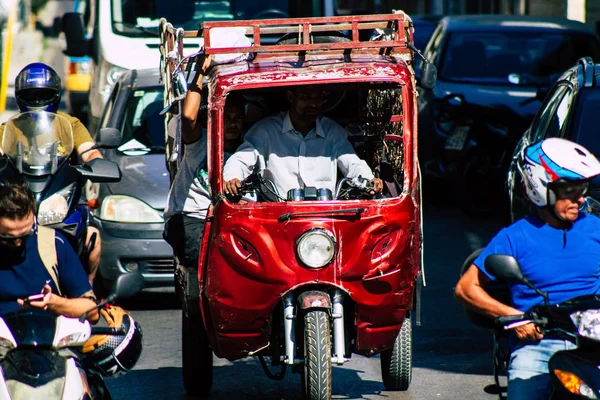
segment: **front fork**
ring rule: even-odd
[[[283,301],[283,305],[285,364],[290,365],[298,365],[303,364],[304,360],[296,358],[296,340],[295,336],[296,328],[296,322],[299,308],[305,311],[313,308],[326,309],[330,311],[331,318],[333,321],[333,349],[332,362],[342,366],[347,359],[344,356],[346,347],[345,340],[343,296],[343,292],[338,289],[334,289],[333,294],[333,298],[330,302],[330,297],[327,293],[319,291],[313,291],[301,293],[297,298],[295,293],[289,293],[284,296]]]

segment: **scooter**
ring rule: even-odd
[[[513,257],[505,255],[489,255],[485,261],[486,270],[492,275],[505,281],[519,282],[531,288],[544,299],[543,305],[534,306],[530,311],[522,314],[495,318],[496,325],[506,330],[521,324],[534,323],[541,329],[545,337],[555,337],[570,341],[577,345],[577,349],[558,351],[549,359],[549,369],[553,387],[553,391],[550,400],[598,399],[600,395],[600,295],[591,295],[581,296],[556,304],[549,304],[547,294],[534,286],[523,276],[519,264]]]
[[[124,274],[118,278],[109,296],[95,307],[78,318],[69,318],[36,308],[26,308],[3,315],[0,320],[0,398],[7,400],[53,399],[60,400],[82,399],[95,400],[110,400],[111,396],[104,384],[101,373],[95,370],[98,366],[94,365],[81,354],[80,349],[92,335],[128,335],[124,329],[90,325],[86,318],[90,312],[118,299],[131,296],[139,292],[143,287],[143,278],[138,274]]]
[[[95,237],[85,246],[90,217],[88,205],[79,203],[86,179],[95,182],[118,182],[121,178],[121,173],[117,164],[109,160],[95,159],[86,164],[72,165],[68,161],[75,153],[72,128],[68,119],[57,114],[42,111],[40,112],[26,112],[15,115],[7,122],[0,147],[6,156],[0,159],[0,179],[11,182],[26,182],[35,196],[37,207],[36,217],[39,224],[48,226],[60,231],[67,239],[75,250],[83,264],[87,265],[89,254],[95,244]],[[120,143],[120,133],[114,128],[102,128],[99,133],[100,142],[87,151],[98,148],[116,148]]]

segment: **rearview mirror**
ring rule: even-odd
[[[510,281],[523,282],[524,278],[518,262],[514,257],[508,255],[493,254],[485,258],[485,265],[486,271],[495,277]]]
[[[119,130],[115,128],[110,128],[101,128],[99,132],[99,139],[98,148],[105,148],[109,149],[116,148],[120,145],[121,141],[121,134]]]
[[[64,14],[62,18],[62,28],[65,36],[67,47],[64,52],[67,56],[76,57],[81,57],[90,55],[91,51],[91,41],[86,38],[86,33],[82,13],[69,12]]]
[[[420,70],[420,85],[427,89],[432,89],[435,85],[437,78],[437,67],[430,62],[425,60],[421,63]]]
[[[178,70],[173,77],[172,85],[174,96],[174,101],[180,100],[186,97],[188,88],[187,81],[184,74],[181,70]]]
[[[119,182],[121,179],[121,172],[117,164],[112,161],[100,158],[95,158],[82,165],[77,165],[73,167],[85,178],[90,180],[92,182],[98,182],[102,183],[111,182]]]
[[[144,281],[142,276],[138,273],[127,273],[119,276],[113,285],[111,292],[113,294],[118,298],[123,298],[130,297],[140,292],[144,287]]]

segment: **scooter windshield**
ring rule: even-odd
[[[54,173],[73,151],[73,133],[70,121],[65,117],[52,113],[42,111],[18,113],[6,123],[1,145],[3,151],[21,174],[40,176]]]

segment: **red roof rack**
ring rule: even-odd
[[[367,15],[347,16],[275,19],[207,22],[201,24],[199,31],[185,31],[183,35],[187,37],[203,36],[205,52],[209,54],[239,53],[243,52],[264,53],[359,49],[407,48],[407,41],[412,41],[412,35],[409,31],[409,27],[412,27],[412,21],[403,11],[392,14]],[[239,27],[246,28],[246,35],[253,37],[254,45],[250,47],[216,48],[211,47],[211,29],[216,28],[230,28]],[[351,31],[350,41],[330,43],[311,43],[311,33],[339,32],[340,31]],[[299,44],[277,45],[264,45],[261,41],[262,35],[272,35],[274,34],[297,34]],[[376,28],[386,30],[386,40],[368,41],[359,39],[359,30],[371,30]]]

